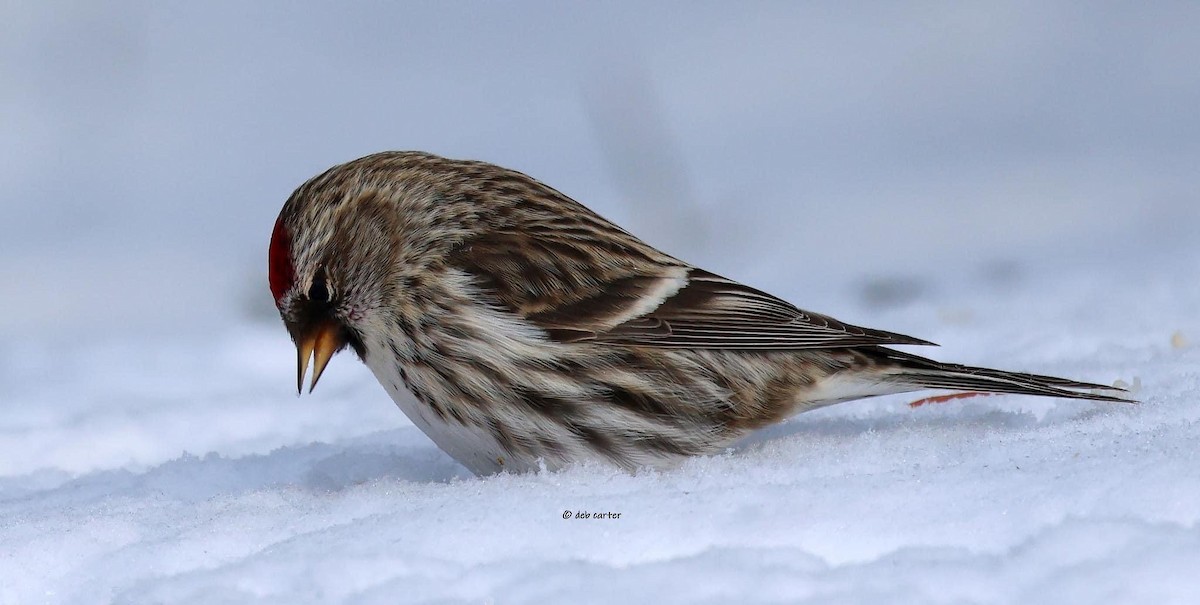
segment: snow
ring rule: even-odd
[[[296,8],[293,3],[158,3],[98,9],[91,3],[14,3],[0,28],[5,89],[0,169],[0,277],[0,603],[608,603],[1200,603],[1200,200],[1200,68],[1200,11],[1187,4],[1104,8],[1017,3],[929,10],[755,5],[733,15],[725,4],[671,7],[617,2],[577,13],[555,3]],[[295,352],[266,294],[265,247],[277,211],[294,186],[333,163],[392,147],[492,160],[533,174],[678,255],[844,321],[928,338],[942,347],[908,349],[949,361],[1137,386],[1138,405],[1003,396],[908,408],[915,395],[851,402],[795,417],[717,456],[693,459],[677,469],[631,473],[591,464],[548,473],[475,478],[424,438],[352,355],[335,357],[315,393],[295,396]],[[673,226],[671,204],[692,214]],[[641,152],[631,164],[605,154]]]
[[[918,305],[884,313],[951,344],[935,356],[1105,381],[1139,379],[1141,405],[1118,405],[1009,396],[909,408],[903,396],[853,402],[796,417],[723,455],[692,460],[677,470],[629,474],[602,466],[576,467],[553,473],[473,478],[413,428],[353,357],[338,356],[314,395],[294,396],[294,353],[280,325],[244,322],[222,334],[162,341],[124,339],[7,349],[0,469],[0,602],[355,602],[439,601],[510,602],[1194,602],[1200,595],[1200,471],[1195,448],[1200,418],[1200,348],[1171,346],[1171,333],[1200,334],[1200,321],[1187,310],[1200,307],[1200,251],[1158,259],[1163,298],[1132,261],[1097,276],[1084,267],[1034,274],[998,296],[961,295],[958,301],[975,319],[948,323]],[[1163,311],[1144,323],[1129,318],[1149,304]],[[563,518],[565,511],[620,514],[618,518]]]

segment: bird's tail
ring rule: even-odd
[[[895,350],[880,348],[892,368],[885,380],[917,389],[944,389],[1032,395],[1116,402],[1133,402],[1124,389],[1055,377],[944,363]]]

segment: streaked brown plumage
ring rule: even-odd
[[[932,388],[1027,394],[1123,402],[1114,388],[1059,378],[945,364],[884,347],[932,343],[899,334],[854,326],[797,308],[773,296],[691,266],[653,248],[559,192],[523,174],[481,162],[457,161],[417,152],[385,152],[337,166],[303,184],[287,201],[275,226],[270,249],[270,283],[276,303],[299,352],[299,380],[303,380],[310,358],[315,359],[313,386],[333,353],[348,345],[363,359],[399,406],[443,449],[476,473],[551,467],[586,459],[603,459],[625,467],[668,465],[687,456],[718,452],[746,433],[804,411],[850,399]]]

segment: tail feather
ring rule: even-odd
[[[1117,402],[1134,402],[1127,396],[1121,396],[1127,392],[1121,388],[1042,375],[1006,371],[939,362],[918,356],[884,348],[889,361],[893,362],[895,368],[888,380],[919,388],[984,391],[996,393],[1024,394],[1065,398]]]

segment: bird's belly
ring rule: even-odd
[[[419,401],[409,390],[395,363],[371,363],[372,359],[368,356],[367,365],[395,403],[413,423],[420,429],[442,450],[477,475],[493,474],[501,471],[524,472],[537,469],[539,465],[537,459],[528,459],[506,452],[492,434],[484,428],[445,419],[428,406]]]

